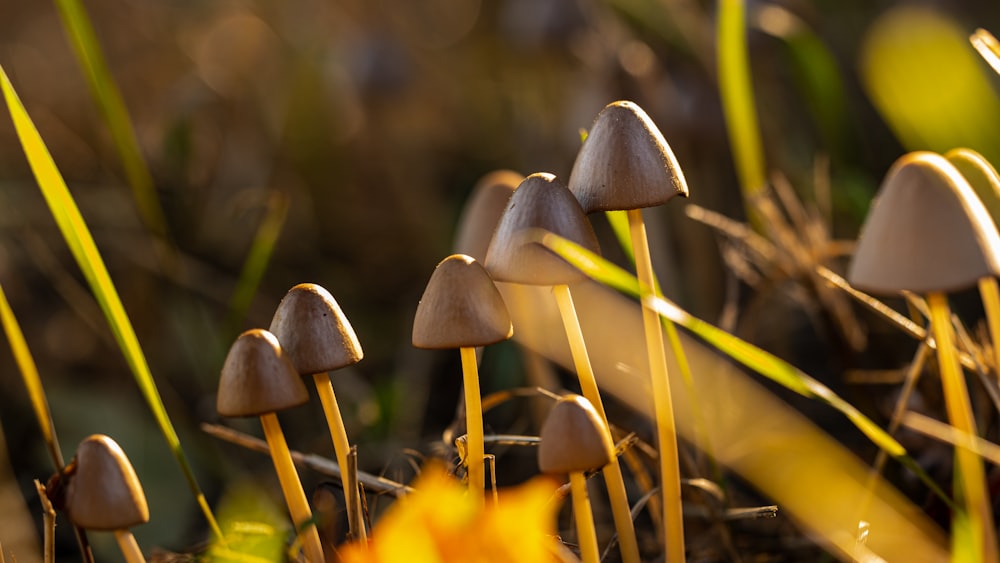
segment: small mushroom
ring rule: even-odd
[[[308,392],[299,374],[289,359],[283,352],[276,337],[268,331],[261,329],[251,329],[241,334],[230,347],[221,372],[217,401],[217,410],[220,415],[228,417],[259,417],[287,506],[309,562],[316,563],[324,561],[322,545],[316,528],[312,523],[312,515],[277,417],[276,412],[304,404],[309,400]]]
[[[638,281],[644,293],[652,293],[656,286],[641,208],[660,205],[677,196],[688,196],[688,189],[682,170],[663,136],[647,114],[634,102],[618,101],[608,105],[599,113],[575,161],[569,181],[569,188],[577,198],[586,212],[626,210]],[[642,311],[655,413],[664,511],[663,533],[668,563],[678,563],[685,560],[685,554],[677,438],[660,316],[643,301]]]
[[[863,226],[854,256],[848,270],[848,280],[852,285],[874,293],[895,295],[905,291],[925,294],[930,313],[931,329],[934,336],[946,410],[951,424],[960,431],[975,436],[977,432],[967,389],[955,349],[950,310],[945,292],[972,286],[980,279],[1000,273],[1000,236],[987,211],[961,173],[941,155],[923,151],[906,154],[894,163],[882,183]],[[956,447],[956,471],[960,475],[966,509],[981,524],[976,536],[981,540],[975,548],[985,560],[997,561],[996,533],[982,459],[970,450]]]
[[[341,472],[343,488],[349,504],[348,519],[352,539],[365,542],[367,538],[358,490],[350,489],[347,458],[351,448],[330,376],[329,372],[355,364],[362,359],[363,353],[357,337],[349,321],[331,294],[318,284],[305,283],[294,286],[281,301],[272,319],[269,330],[278,340],[284,352],[300,375],[312,375],[323,408]]]
[[[64,506],[67,516],[74,525],[84,529],[113,531],[122,553],[128,563],[141,563],[145,560],[129,528],[149,521],[149,511],[142,487],[131,464],[120,446],[108,436],[95,434],[88,437],[79,444],[74,459],[66,469]]]
[[[596,563],[600,561],[595,527],[587,491],[585,471],[602,468],[615,459],[614,447],[608,426],[587,399],[578,395],[568,395],[559,399],[553,406],[540,432],[540,441],[538,449],[538,461],[540,470],[547,474],[569,474],[572,499],[582,559],[584,563]]]
[[[540,285],[551,285],[562,320],[583,395],[592,404],[606,426],[608,421],[575,308],[569,284],[585,278],[582,273],[530,239],[533,230],[542,229],[557,234],[594,252],[600,252],[596,234],[577,200],[565,185],[551,174],[537,173],[525,178],[511,197],[497,227],[488,251],[485,266],[495,281]],[[609,496],[623,561],[627,563],[639,563],[640,557],[632,517],[620,465],[617,461],[604,465],[603,473]]]
[[[510,338],[513,333],[510,317],[502,298],[489,275],[479,262],[467,255],[453,254],[439,263],[428,282],[415,314],[411,343],[416,347],[424,349],[460,349],[463,369],[464,395],[466,403],[467,451],[466,462],[470,489],[481,503],[485,484],[483,420],[475,347],[490,345]]]

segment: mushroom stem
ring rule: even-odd
[[[661,485],[664,515],[663,520],[666,563],[679,563],[685,560],[683,521],[677,439],[661,322],[658,314],[643,300],[642,313],[653,395],[659,453]],[[651,293],[655,285],[645,226],[640,209],[627,210],[630,233],[635,260],[637,275],[643,293]]]
[[[312,522],[312,515],[277,417],[276,413],[267,413],[260,416],[262,426],[279,481],[284,496],[297,533],[303,546],[307,561],[311,563],[322,563],[324,559],[322,544],[316,527]]]
[[[114,535],[124,556],[127,563],[145,563],[145,559],[132,533],[127,529],[114,530]]]
[[[569,287],[565,284],[554,285],[553,290],[564,326],[583,396],[590,401],[604,423],[610,427],[601,398]],[[602,469],[618,537],[621,555],[624,563],[638,563],[640,559],[636,536],[619,460],[615,458]]]
[[[483,497],[485,478],[484,459],[485,455],[484,446],[483,421],[476,351],[474,347],[460,347],[462,361],[466,409],[467,449],[466,462],[470,493],[479,503],[483,503]]]
[[[981,297],[985,310],[991,341],[991,352],[989,356],[992,361],[994,371],[1000,381],[1000,290],[996,278],[989,275],[980,279],[978,283]]]
[[[927,302],[930,309],[931,325],[937,346],[937,356],[946,409],[951,425],[960,431],[972,436],[978,435],[964,378],[955,350],[951,322],[951,313],[945,294],[938,292],[932,292],[927,295]],[[982,460],[975,452],[958,446],[955,450],[956,471],[961,480],[956,494],[964,505],[972,522],[979,522],[972,529],[976,543],[975,548],[983,561],[997,561],[997,551],[995,530],[989,496],[985,486],[985,473]]]
[[[347,499],[347,507],[356,507],[356,510],[348,510],[348,520],[350,533],[352,539],[366,546],[367,540],[367,535],[361,510],[358,488],[349,486],[348,455],[351,448],[331,380],[327,372],[313,374],[314,381],[324,412],[333,443],[338,464],[341,469],[341,476],[344,493]]]
[[[578,537],[579,548],[583,563],[599,563],[600,559],[595,527],[586,482],[586,478],[583,472],[569,472],[572,501]]]

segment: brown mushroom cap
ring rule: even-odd
[[[79,527],[92,530],[123,530],[149,521],[149,511],[142,487],[130,462],[118,444],[106,435],[91,435],[80,443],[76,452],[73,472],[66,477],[65,510],[70,520]]]
[[[554,404],[545,421],[540,432],[540,441],[538,449],[538,461],[540,470],[544,473],[568,473],[600,468],[611,462],[615,458],[614,446],[609,429],[591,403],[584,397],[577,395],[568,395],[561,398]]]
[[[273,317],[269,330],[279,341],[282,349],[300,374],[307,375],[331,371],[355,364],[363,358],[363,352],[357,337],[349,321],[331,294],[318,284],[304,283],[293,287],[281,301]]]
[[[866,220],[848,274],[848,281],[856,287],[873,293],[894,294],[904,290],[920,293],[959,290],[975,284],[979,278],[1000,273],[1000,236],[987,211],[961,173],[942,156],[928,152],[912,152],[898,159],[886,175]]]
[[[509,339],[513,333],[510,317],[503,299],[489,275],[479,262],[466,255],[456,254],[448,257],[438,264],[427,285],[417,308],[413,325],[412,342],[415,347],[427,349],[448,349],[483,346]]]
[[[309,400],[308,392],[299,374],[289,359],[283,352],[276,337],[271,333],[262,329],[251,329],[241,334],[231,346],[222,369],[217,396],[217,410],[221,416],[242,417],[256,416],[279,411],[304,404]]]
[[[1000,175],[987,159],[977,152],[967,148],[960,148],[949,151],[945,156],[951,164],[955,166],[968,182],[987,210],[996,225],[1000,225]]]
[[[566,186],[550,173],[535,173],[524,179],[511,197],[496,229],[484,264],[492,277],[498,281],[537,285],[569,284],[587,278],[583,273],[532,239],[538,228],[552,232],[576,243],[596,253],[600,252],[598,241],[591,224],[576,199]]]
[[[497,170],[484,175],[476,184],[462,211],[456,233],[453,249],[454,253],[469,255],[482,263],[485,259],[487,251],[495,229],[512,194],[524,178],[523,174],[508,170]]]
[[[629,210],[660,205],[677,195],[688,196],[688,188],[681,168],[662,134],[646,113],[635,103],[628,101],[617,101],[606,106],[598,115],[576,159],[569,180],[569,187],[587,213],[610,210]]]

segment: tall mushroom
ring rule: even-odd
[[[615,459],[614,448],[609,428],[592,404],[584,397],[577,395],[568,395],[559,399],[553,406],[540,432],[540,441],[538,449],[538,461],[540,470],[547,474],[569,474],[573,507],[583,563],[596,563],[600,561],[595,527],[587,491],[585,472],[603,467],[611,463]]]
[[[276,413],[308,402],[308,392],[300,376],[273,334],[263,329],[251,329],[241,334],[230,347],[221,372],[217,400],[217,411],[223,417],[259,417],[285,500],[308,561],[315,563],[324,561],[322,545],[316,528],[312,521],[312,514],[302,487]]]
[[[303,283],[293,287],[281,301],[272,319],[269,330],[278,340],[284,352],[301,376],[312,375],[324,411],[341,474],[343,489],[347,499],[349,528],[353,539],[365,542],[367,537],[358,489],[349,486],[348,457],[351,448],[329,373],[359,362],[363,356],[362,348],[350,323],[333,297],[327,290],[317,284]]]
[[[439,263],[428,282],[415,314],[411,343],[416,347],[424,349],[460,349],[463,369],[464,394],[466,405],[467,449],[466,462],[470,490],[478,502],[482,503],[485,480],[483,418],[475,348],[492,344],[511,338],[513,332],[510,317],[502,298],[491,278],[479,262],[466,255],[453,254]]]
[[[965,380],[955,350],[950,308],[945,293],[975,285],[980,278],[1000,274],[1000,236],[987,211],[959,171],[942,156],[928,152],[912,152],[894,162],[882,183],[867,217],[847,277],[853,286],[872,293],[893,295],[908,291],[925,295],[929,307],[946,409],[951,424],[960,431],[973,436],[977,433]],[[982,459],[975,453],[963,447],[955,450],[956,470],[962,481],[957,493],[971,517],[978,522],[974,546],[983,561],[997,561],[996,533]]]
[[[65,469],[64,478],[65,494],[63,505],[68,518],[74,525],[84,529],[112,531],[127,562],[132,563],[143,563],[145,560],[129,528],[149,521],[149,511],[142,487],[132,466],[124,452],[116,442],[108,436],[95,434],[88,437],[79,444],[74,458]]]
[[[600,252],[596,236],[577,200],[564,184],[551,174],[537,173],[529,176],[520,184],[511,197],[497,227],[488,251],[485,266],[495,281],[539,285],[551,285],[562,320],[583,395],[593,406],[605,426],[609,425],[574,305],[569,284],[585,280],[587,276],[532,240],[535,230],[543,229],[561,236],[595,252]],[[627,563],[639,563],[639,551],[621,469],[616,460],[603,466],[603,473],[609,496],[623,560]]]
[[[641,209],[661,205],[676,196],[687,196],[688,189],[681,169],[664,137],[649,117],[638,105],[628,101],[618,101],[608,105],[599,113],[575,161],[569,181],[569,188],[580,202],[585,212],[626,210],[638,281],[644,293],[652,294],[656,286]],[[677,439],[660,316],[643,300],[642,312],[655,410],[664,511],[664,537],[668,563],[678,563],[685,559],[683,524]]]

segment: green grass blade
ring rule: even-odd
[[[23,381],[28,392],[34,413],[56,470],[62,470],[65,464],[57,438],[56,433],[48,403],[38,371],[20,326],[7,299],[1,284],[0,286],[0,322],[6,335]]]
[[[109,70],[93,27],[85,9],[80,0],[56,0],[56,4],[68,37],[97,104],[107,124],[120,157],[127,180],[131,188],[143,221],[152,232],[163,239],[169,238],[165,216],[156,194],[152,178],[135,136],[134,129],[120,92]]]
[[[35,178],[64,238],[71,250],[106,318],[142,393],[158,425],[214,532],[221,537],[217,523],[196,481],[189,463],[163,404],[131,323],[89,230],[75,202],[42,139],[17,95],[4,69],[0,66],[0,85],[19,139]]]
[[[268,200],[265,215],[259,226],[243,266],[229,305],[229,317],[226,326],[231,334],[237,332],[236,328],[245,317],[269,263],[286,220],[289,206],[288,198],[284,193],[274,191]]]
[[[747,51],[745,5],[745,0],[720,0],[719,5],[717,34],[718,74],[720,93],[729,137],[746,210],[750,224],[759,229],[760,221],[753,203],[766,184],[766,171],[749,65],[749,55]]]

